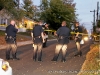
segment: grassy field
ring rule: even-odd
[[[5,37],[5,32],[0,30],[0,45],[5,45],[6,44]],[[18,35],[21,33],[18,33],[17,36],[17,42],[27,41],[31,39],[26,37],[25,37],[22,35]]]
[[[83,65],[81,70],[78,75],[100,75],[100,63],[98,61],[97,63],[98,57],[100,60],[99,55],[99,46],[94,44],[90,47],[90,50],[87,55],[86,58],[86,59]]]
[[[26,41],[31,40],[31,32],[29,31],[27,32],[21,32],[17,33],[17,42]],[[0,45],[2,45],[6,44],[5,39],[5,32],[0,30]],[[56,37],[55,36],[50,34],[48,39],[56,39]]]
[[[0,30],[0,36],[4,36],[5,34],[5,32]]]

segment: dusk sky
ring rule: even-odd
[[[85,26],[89,31],[92,27],[93,17],[93,12],[89,12],[91,11],[95,10],[93,9],[97,10],[97,2],[99,1],[99,8],[100,6],[100,0],[78,0],[74,0],[74,3],[76,3],[76,10],[77,8],[76,13],[80,15],[78,17],[79,19],[81,24],[85,23],[84,24]],[[35,5],[39,5],[40,4],[40,0],[33,0],[33,1]],[[99,11],[100,13],[100,10]]]

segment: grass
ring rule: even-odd
[[[21,32],[17,33],[17,42],[19,42],[31,40],[31,32],[29,31],[25,32]],[[6,44],[5,37],[5,32],[0,30],[0,45],[5,45]],[[55,39],[56,37],[54,35],[50,34],[48,38],[49,39]],[[28,36],[28,37],[27,38],[27,36]]]
[[[31,36],[31,32],[19,32],[18,34],[27,36]]]
[[[5,32],[0,30],[0,36],[5,36]]]
[[[100,66],[98,62],[97,63],[97,59],[99,56],[99,46],[97,45],[92,45],[90,48],[90,50],[86,56],[86,59],[81,69],[81,70],[78,75],[100,75]]]
[[[6,44],[5,37],[5,32],[0,30],[0,45],[5,45]],[[17,42],[27,41],[31,39],[28,38],[20,35],[17,35]],[[29,35],[26,33],[20,33],[20,34],[25,35]],[[18,33],[18,34],[19,34],[19,33]]]

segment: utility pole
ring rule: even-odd
[[[95,9],[93,11],[89,11],[94,13],[93,18],[93,32],[95,32],[95,11],[96,13]]]
[[[97,14],[96,25],[98,24],[99,14],[98,16],[99,12],[99,2],[97,2],[97,12],[96,16]]]

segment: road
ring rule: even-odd
[[[68,60],[64,63],[61,62],[61,53],[58,60],[58,62],[54,62],[50,60],[53,58],[56,42],[57,41],[50,41],[46,44],[49,45],[45,48],[43,48],[43,56],[42,58],[43,62],[35,62],[32,60],[33,50],[32,45],[29,45],[18,47],[18,51],[17,56],[20,57],[20,60],[10,60],[8,61],[13,69],[13,75],[77,75],[77,74],[81,68],[82,65],[85,59],[86,55],[86,54],[89,50],[91,43],[92,42],[88,42],[83,45],[82,44],[82,49],[81,49],[83,53],[83,56],[81,57],[74,57],[74,53],[77,51],[76,48],[75,44],[72,40],[69,44],[68,47],[67,55],[66,56],[66,60]],[[5,50],[0,50],[0,58],[6,59],[5,58]]]

